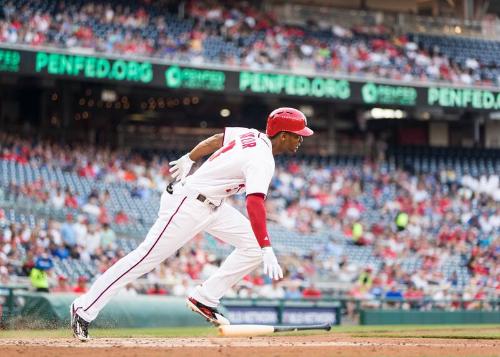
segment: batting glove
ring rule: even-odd
[[[168,163],[170,164],[168,165],[172,166],[170,172],[172,177],[178,181],[184,182],[191,169],[194,162],[195,161],[191,160],[188,153],[183,156],[179,159]]]
[[[272,247],[262,247],[263,257],[263,264],[264,274],[266,274],[272,279],[278,280],[283,278],[283,273],[282,269],[278,263],[277,259],[275,255]]]

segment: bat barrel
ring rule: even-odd
[[[330,331],[331,329],[331,324],[327,323],[326,324],[308,325],[287,326],[275,326],[274,329],[275,332],[300,331],[311,330],[323,330]]]
[[[249,336],[254,336],[273,333],[275,327],[267,325],[223,325],[218,327],[219,333],[222,336],[232,337]]]

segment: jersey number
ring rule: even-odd
[[[222,154],[234,148],[236,141],[234,140],[232,140],[225,146],[216,151],[209,159],[210,162]]]

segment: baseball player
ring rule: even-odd
[[[263,262],[264,273],[276,281],[284,276],[271,245],[266,226],[266,212],[264,202],[275,168],[274,155],[287,152],[296,153],[304,137],[314,134],[308,127],[305,115],[300,110],[284,107],[272,111],[267,120],[266,135],[254,129],[228,126],[223,133],[214,135],[201,142],[189,153],[170,163],[172,175],[178,183],[170,185],[162,195],[157,219],[144,240],[136,249],[118,261],[97,279],[88,292],[77,298],[70,307],[72,329],[75,337],[83,341],[88,340],[88,327],[108,301],[124,286],[150,271],[175,252],[200,232],[204,231],[234,246],[234,250],[211,277],[195,289],[187,299],[187,306],[217,326],[231,324],[217,309],[221,297],[234,285]],[[226,197],[246,191],[246,204],[248,219],[236,209],[225,202]],[[212,154],[195,173],[188,176],[193,163],[208,154]]]

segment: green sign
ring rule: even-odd
[[[361,93],[363,102],[367,104],[403,105],[414,106],[417,101],[417,90],[412,87],[376,84],[371,82],[368,82],[362,86]]]
[[[16,51],[0,49],[0,72],[18,72],[21,60],[21,56],[20,52]]]
[[[91,79],[102,79],[148,83],[152,81],[153,77],[153,71],[152,64],[148,62],[143,62],[123,60],[116,60],[99,57],[72,55],[53,53],[37,52],[35,62],[35,72],[42,73],[47,73],[52,75],[79,76]]]
[[[350,84],[348,81],[322,77],[311,77],[296,75],[274,74],[255,72],[248,72],[244,71],[239,73],[239,90],[242,92],[250,92],[262,94],[270,93],[270,94],[302,96],[308,96],[320,98],[335,98],[345,100],[350,98],[351,94]]]
[[[428,105],[437,106],[459,108],[468,108],[488,110],[496,110],[500,109],[500,92],[493,92],[488,90],[474,89],[465,89],[445,87],[432,87],[428,89]]]
[[[160,64],[132,59],[122,59],[66,53],[36,51],[14,50],[0,47],[0,73],[9,72],[25,76],[35,76],[53,78],[58,76],[74,78],[82,81],[91,80],[120,84],[141,85],[145,87],[178,90],[201,90],[222,92],[233,95],[252,94],[262,96],[274,95],[284,98],[302,98],[311,101],[325,101],[335,103],[347,103],[369,107],[437,107],[455,109],[465,109],[477,111],[500,111],[500,89],[490,88],[472,88],[448,86],[413,86],[406,83],[353,80],[347,80],[330,76],[313,76],[252,71],[236,71],[187,67],[176,65]]]
[[[165,71],[165,83],[167,87],[174,88],[205,89],[205,90],[222,91],[225,89],[225,85],[226,77],[223,71],[208,70],[191,68],[187,68],[176,66],[170,66]]]

